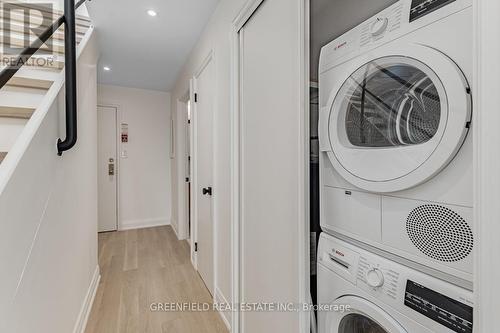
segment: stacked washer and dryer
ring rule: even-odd
[[[320,333],[444,333],[457,332],[472,333],[473,302],[472,285],[474,234],[472,225],[473,181],[472,102],[471,98],[473,29],[472,0],[401,0],[322,48],[320,63],[320,111],[319,128],[320,150],[321,222],[323,231],[318,250],[318,304],[332,304],[332,311],[320,311],[318,321]]]

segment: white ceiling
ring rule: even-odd
[[[102,52],[98,70],[98,79],[99,83],[156,90],[167,91],[172,89],[178,74],[208,21],[219,0],[93,0],[87,3],[89,13],[97,30],[100,47]],[[159,14],[155,17],[151,17],[146,13],[151,8]],[[107,72],[103,71],[103,66],[109,66],[112,70]]]
[[[320,51],[321,47],[338,37],[390,5],[398,0],[311,0],[311,81],[317,81],[317,74]]]

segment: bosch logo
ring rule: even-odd
[[[335,47],[335,51],[340,49],[346,46],[347,44],[347,42],[344,42],[340,44]]]
[[[340,255],[338,256],[344,257],[345,255],[341,252],[337,250],[335,250],[335,254]]]

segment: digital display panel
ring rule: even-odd
[[[410,23],[434,11],[451,3],[457,0],[413,0],[411,5],[410,18]]]
[[[410,308],[454,331],[460,333],[473,333],[473,308],[465,304],[434,291],[412,281],[408,280],[405,295],[405,305]]]

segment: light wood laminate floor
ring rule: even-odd
[[[152,303],[192,302],[197,303],[212,302],[212,298],[200,277],[191,265],[189,255],[189,244],[185,241],[178,241],[171,227],[163,227],[99,234],[99,263],[101,271],[101,279],[85,333],[164,333],[177,332],[181,333],[228,332],[218,313],[214,312],[154,312],[150,310]]]

